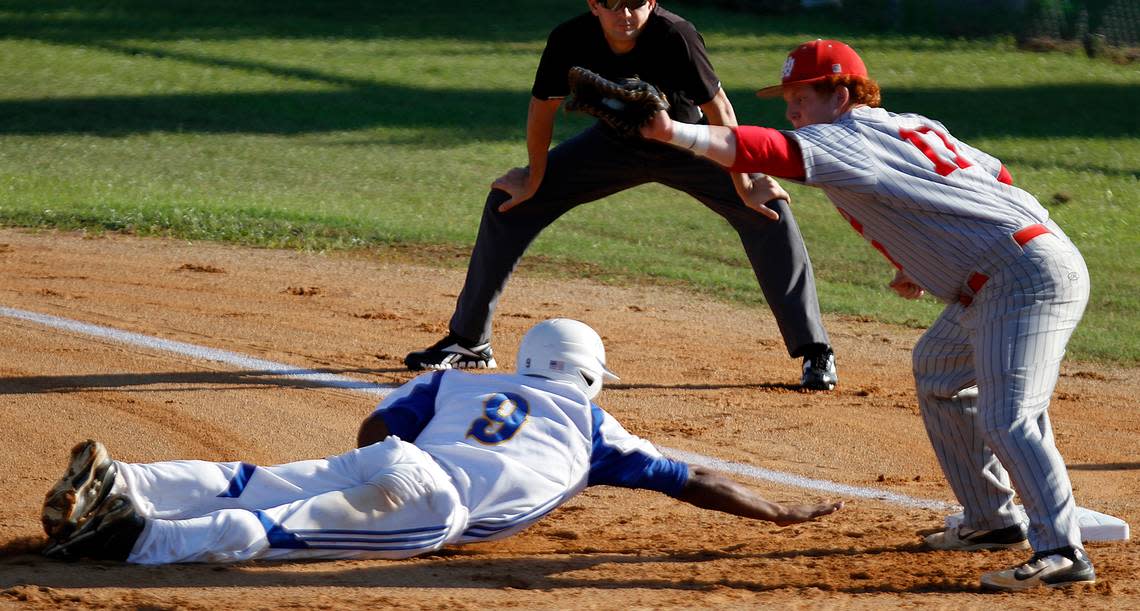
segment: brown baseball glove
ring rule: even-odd
[[[634,77],[615,82],[582,67],[572,67],[568,75],[570,92],[562,106],[567,111],[583,112],[599,118],[620,133],[627,136],[637,136],[639,128],[648,122],[658,111],[667,110],[670,106],[665,96],[653,85]]]

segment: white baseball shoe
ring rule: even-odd
[[[931,549],[957,551],[995,550],[1007,549],[1022,550],[1030,548],[1025,530],[1020,524],[1004,528],[991,530],[980,530],[970,529],[959,526],[928,535],[924,539],[924,543]]]
[[[87,440],[78,444],[72,449],[67,471],[46,495],[41,516],[42,523],[46,534],[52,539],[60,539],[68,536],[79,527],[89,513],[108,496],[115,480],[117,469],[104,445],[95,440]]]
[[[981,584],[983,588],[1006,591],[1019,591],[1039,586],[1060,587],[1083,583],[1088,584],[1095,583],[1095,571],[1091,562],[1083,550],[1071,547],[1067,547],[1035,553],[1028,562],[1013,568],[984,574],[981,578]]]

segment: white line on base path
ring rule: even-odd
[[[288,365],[227,351],[115,329],[54,316],[0,306],[0,316],[28,321],[57,329],[164,352],[177,354],[203,360],[220,362],[242,369],[267,373],[293,379],[304,379],[324,386],[351,390],[383,397],[393,390],[395,386],[370,383],[332,374],[303,369]]]
[[[236,353],[77,321],[60,317],[0,306],[0,316],[34,323],[55,329],[198,359],[219,362],[242,369],[257,371],[294,379],[302,379],[323,386],[348,390],[383,397],[394,390],[395,386],[372,383],[333,374],[305,369]],[[670,448],[660,448],[666,456],[692,464],[756,479],[832,494],[842,498],[856,497],[880,500],[907,507],[943,511],[953,511],[961,508],[957,505],[941,501],[916,498],[880,489],[852,486],[824,480],[814,479],[740,463],[726,461],[703,455]]]
[[[951,511],[962,510],[959,505],[942,501],[921,499],[880,489],[847,485],[826,480],[814,479],[746,464],[731,462],[681,450],[665,448],[660,448],[664,454],[672,458],[695,465],[748,477],[827,493],[835,495],[836,499],[856,497],[880,500],[907,507],[943,511]]]

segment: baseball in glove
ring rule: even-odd
[[[625,136],[637,136],[640,127],[644,125],[658,112],[669,108],[669,103],[664,95],[653,85],[634,77],[615,82],[582,67],[572,67],[568,74],[570,93],[562,104],[565,111],[583,112],[597,117]]]

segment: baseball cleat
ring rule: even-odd
[[[928,535],[924,539],[925,544],[931,549],[937,550],[960,551],[993,550],[1009,549],[1022,550],[1030,548],[1025,529],[1020,525],[1014,525],[1005,528],[990,530],[980,530],[970,529],[959,526]]]
[[[146,521],[135,509],[129,498],[123,495],[114,495],[109,497],[95,509],[79,528],[65,538],[51,542],[43,549],[43,555],[52,559],[71,561],[86,558],[125,561],[145,528]]]
[[[87,440],[76,445],[71,451],[71,456],[67,471],[46,495],[41,515],[43,527],[49,538],[56,539],[68,536],[82,524],[88,514],[108,496],[115,480],[117,469],[104,445],[95,440]]]
[[[805,356],[803,362],[803,372],[801,380],[801,387],[810,390],[817,390],[828,391],[833,390],[838,381],[834,352],[828,347],[821,352],[811,355]]]
[[[1028,562],[1013,568],[984,574],[981,578],[981,586],[986,589],[1008,591],[1019,591],[1039,586],[1060,587],[1076,584],[1095,584],[1095,571],[1091,562],[1083,550],[1069,547],[1035,553]]]
[[[492,369],[497,367],[489,341],[475,345],[451,333],[443,339],[424,350],[409,353],[405,359],[405,365],[411,370],[422,370],[426,369],[439,370],[458,368],[469,368]]]

